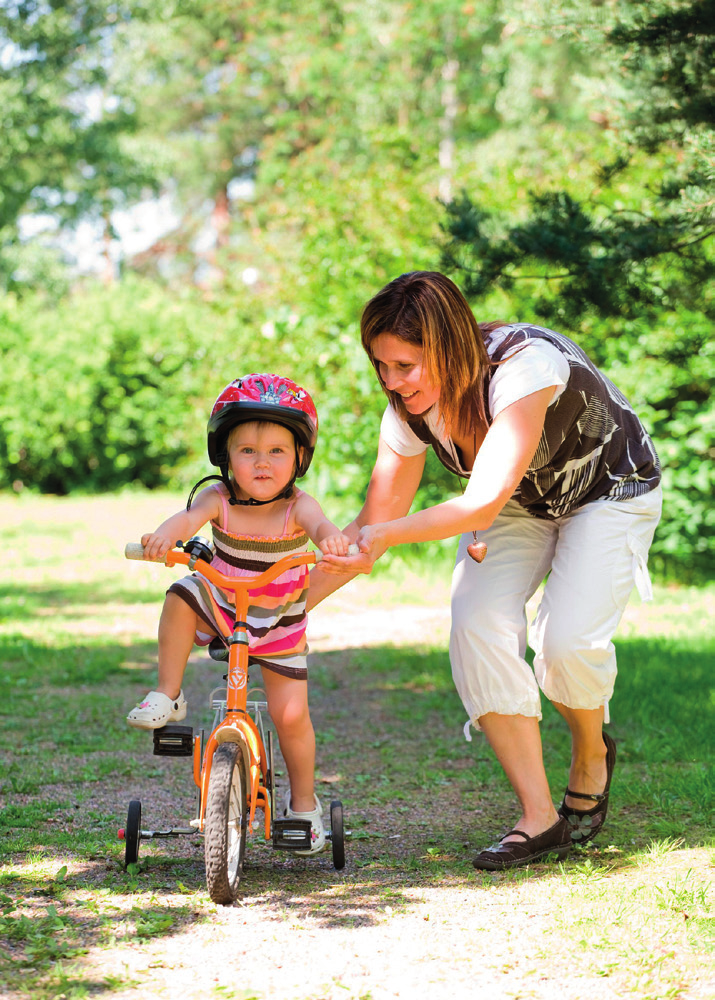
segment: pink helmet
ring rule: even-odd
[[[208,456],[213,465],[225,468],[228,462],[226,447],[229,433],[236,425],[252,421],[265,421],[281,424],[292,432],[300,448],[297,455],[296,478],[304,476],[310,465],[317,439],[318,425],[317,411],[310,395],[290,379],[273,374],[250,374],[236,379],[224,388],[215,402],[208,423]]]

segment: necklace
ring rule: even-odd
[[[475,562],[480,563],[483,561],[487,553],[487,547],[486,543],[478,541],[476,530],[472,530],[473,541],[467,545],[467,553]],[[475,429],[474,447],[476,460],[477,444],[477,433]],[[459,481],[462,493],[464,496],[464,485],[460,476]]]

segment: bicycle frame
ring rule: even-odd
[[[265,838],[270,839],[272,830],[271,797],[266,786],[267,774],[266,751],[258,727],[247,710],[249,647],[247,617],[251,590],[257,589],[271,582],[285,571],[303,565],[312,565],[318,560],[314,551],[285,556],[257,577],[227,577],[202,559],[181,550],[173,549],[166,554],[165,563],[170,567],[179,564],[186,565],[223,590],[235,594],[235,617],[233,631],[225,624],[221,615],[216,614],[216,620],[229,646],[225,716],[212,731],[201,754],[201,741],[197,736],[194,741],[194,780],[200,791],[198,830],[203,833],[208,790],[214,753],[221,743],[234,742],[246,748],[248,756],[247,764],[249,803],[248,832],[252,834],[256,808],[260,806],[264,811]]]

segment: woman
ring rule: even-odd
[[[616,673],[613,636],[634,583],[645,600],[651,596],[646,557],[661,510],[660,467],[651,441],[628,402],[573,342],[555,332],[527,324],[477,324],[457,286],[438,272],[413,272],[393,280],[366,305],[361,322],[362,341],[389,401],[382,423],[377,457],[363,509],[345,533],[357,542],[362,554],[351,558],[325,557],[327,573],[367,572],[389,546],[461,535],[453,580],[450,655],[454,680],[473,727],[484,732],[518,797],[522,814],[499,844],[480,852],[473,862],[478,869],[501,870],[550,856],[564,857],[574,842],[586,843],[603,828],[616,753],[615,743],[603,730]],[[559,810],[554,808],[542,761],[539,687],[571,728],[572,750],[568,786]],[[430,444],[446,467],[468,480],[463,495],[409,515]],[[526,662],[526,603],[549,574],[530,640],[536,654],[533,673]],[[315,573],[309,599],[312,606],[346,580]],[[476,532],[489,553],[481,564]]]

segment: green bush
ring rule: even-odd
[[[20,306],[9,297],[0,303],[2,325],[0,387],[0,484],[21,486],[64,495],[74,490],[111,490],[131,482],[154,488],[168,481],[191,447],[184,428],[190,424],[202,370],[206,368],[206,347],[192,310],[145,286],[130,283],[110,291],[102,290],[68,300],[52,311],[26,299]]]
[[[662,315],[654,325],[624,323],[618,335],[602,340],[600,363],[626,395],[651,433],[659,455],[663,472],[664,512],[652,549],[653,564],[661,576],[695,579],[712,575],[715,534],[715,512],[713,508],[715,441],[715,399],[713,395],[713,376],[715,372],[715,351],[710,320],[702,314],[682,311]]]
[[[335,313],[325,318],[316,306],[276,306],[269,311],[247,291],[214,300],[191,289],[179,297],[149,282],[131,278],[110,289],[90,289],[65,300],[52,310],[35,298],[0,300],[0,488],[27,488],[50,493],[108,491],[127,486],[186,488],[211,470],[205,452],[205,425],[214,398],[226,382],[246,371],[276,371],[290,375],[315,395],[320,421],[318,448],[304,486],[319,497],[334,520],[350,520],[362,503],[374,458],[384,400],[359,342],[358,321],[346,304],[330,300]],[[663,466],[665,509],[653,548],[653,563],[660,576],[694,580],[712,572],[713,531],[712,494],[713,424],[712,376],[715,365],[708,321],[701,313],[665,314],[652,324],[589,322],[570,332],[625,393],[653,435]],[[415,505],[421,507],[460,492],[458,481],[431,456]],[[479,310],[479,318],[529,318],[529,303],[495,301]]]

